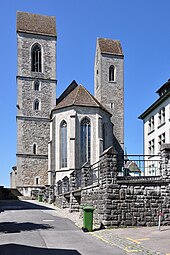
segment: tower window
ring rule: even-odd
[[[37,154],[37,145],[35,144],[33,144],[33,154]]]
[[[115,68],[112,64],[109,68],[109,81],[115,81]]]
[[[36,185],[39,185],[39,177],[35,177],[37,178],[35,179]]]
[[[37,43],[33,45],[31,51],[31,71],[34,72],[40,72],[42,71],[41,56],[41,46]]]
[[[81,160],[83,165],[86,162],[90,162],[91,148],[91,126],[90,121],[86,116],[81,122]]]
[[[34,83],[34,89],[35,91],[39,91],[40,89],[40,84],[39,80],[35,80]]]
[[[40,103],[38,99],[37,98],[34,102],[33,109],[35,110],[39,110],[40,108]]]
[[[62,168],[67,167],[67,124],[65,120],[63,120],[60,125],[60,145],[61,161],[61,166]]]

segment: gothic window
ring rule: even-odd
[[[65,120],[63,120],[60,125],[60,146],[61,162],[61,166],[62,168],[67,167],[67,124]]]
[[[34,83],[34,89],[35,91],[39,91],[40,89],[40,84],[39,80],[35,80]]]
[[[109,81],[115,81],[115,68],[112,64],[109,68]]]
[[[34,102],[33,109],[35,110],[39,110],[40,108],[40,103],[38,99],[37,98]]]
[[[36,43],[32,46],[31,53],[31,71],[34,72],[41,72],[42,70],[41,55],[42,55],[41,52],[41,46],[37,43]]]
[[[91,126],[90,121],[86,116],[81,122],[81,158],[82,164],[86,162],[90,162],[91,148]]]
[[[37,154],[37,145],[35,144],[33,144],[33,154]]]

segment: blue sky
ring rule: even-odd
[[[169,22],[170,0],[63,0],[5,0],[0,3],[1,10],[0,21],[1,38],[0,43],[1,67],[0,71],[1,78],[0,109],[1,113],[0,136],[0,185],[9,186],[9,175],[12,166],[16,164],[16,80],[17,60],[16,37],[16,10],[40,14],[56,16],[58,40],[57,43],[57,77],[58,83],[57,92],[57,96],[75,79],[78,83],[83,85],[93,94],[93,76],[96,39],[98,37],[117,39],[121,41],[125,58],[124,74],[125,82],[125,147],[127,147],[128,154],[143,154],[143,130],[142,121],[138,120],[138,116],[152,103],[157,99],[157,95],[155,91],[170,78],[170,27]]]

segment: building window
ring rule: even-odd
[[[103,138],[103,150],[107,149],[106,148],[106,125],[104,122],[102,126]]]
[[[113,109],[114,109],[114,103],[110,103],[110,108]]]
[[[153,138],[150,142],[149,140],[148,147],[148,154],[150,155],[154,155],[155,149],[155,143]]]
[[[38,99],[37,98],[34,102],[33,107],[34,110],[39,110],[40,108],[40,103]]]
[[[112,64],[109,68],[109,81],[115,81],[115,68]]]
[[[35,184],[38,185],[40,184],[39,179],[39,177],[36,177],[35,180]]]
[[[164,123],[165,123],[165,107],[161,108],[158,114],[158,125],[160,125]]]
[[[151,117],[150,117],[148,125],[148,132],[150,132],[154,130],[154,116],[153,116]]]
[[[102,124],[103,122],[101,117],[99,117],[98,120],[98,137],[102,139],[103,138],[103,134],[102,129],[103,125]]]
[[[65,120],[63,120],[60,125],[60,145],[61,161],[61,168],[67,167],[67,124]]]
[[[35,144],[33,144],[33,154],[37,154],[37,145]]]
[[[158,149],[160,152],[161,148],[161,145],[165,143],[165,132],[163,133],[162,134],[158,136]]]
[[[39,80],[35,80],[34,83],[34,89],[35,91],[39,91],[40,89],[40,84]]]
[[[91,150],[91,126],[90,121],[86,116],[81,122],[81,160],[83,165],[86,162],[90,162]]]
[[[42,71],[41,62],[41,46],[37,43],[36,43],[32,46],[31,53],[31,71],[34,72],[40,72]]]

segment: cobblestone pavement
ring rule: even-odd
[[[165,226],[161,227],[161,231],[158,230],[157,227],[144,227],[122,228],[107,229],[99,230],[95,229],[94,225],[94,232],[88,233],[104,241],[105,242],[118,247],[125,251],[129,255],[166,255],[170,255],[170,226]],[[48,204],[43,204],[54,209],[55,209],[58,216],[69,218],[71,220],[79,227],[82,228],[82,217],[79,212],[75,213],[69,213],[69,209],[61,209]],[[34,203],[38,203],[36,200]]]

